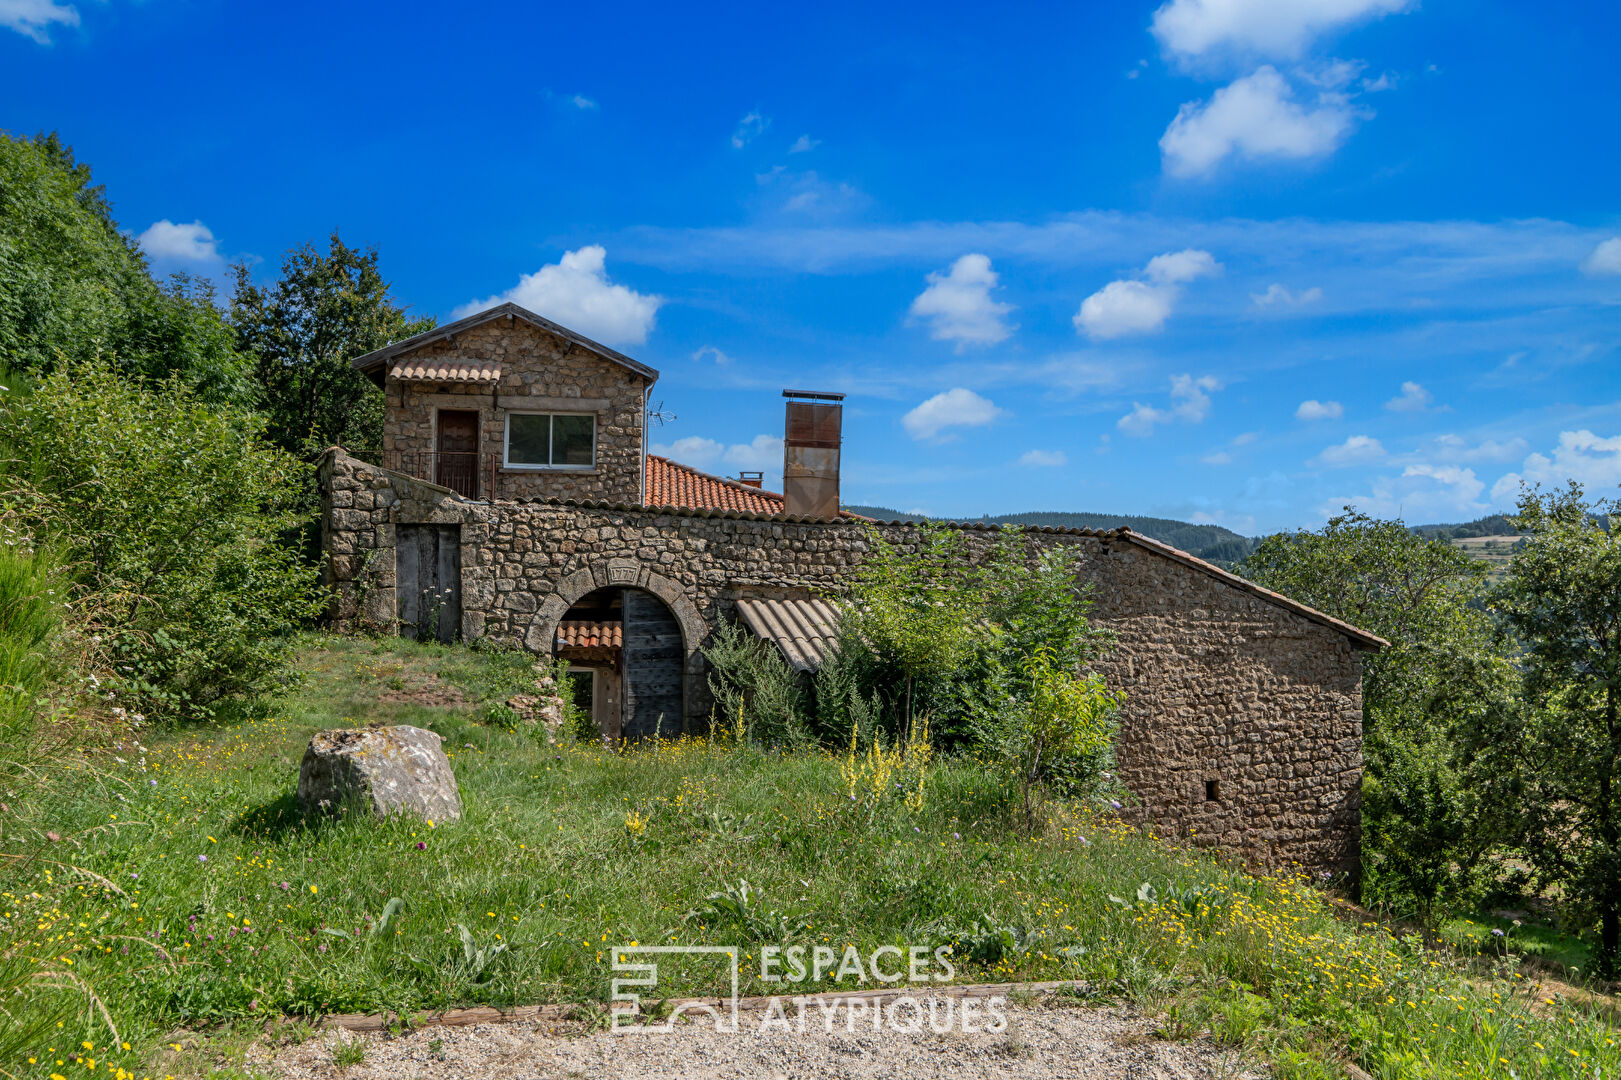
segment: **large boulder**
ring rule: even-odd
[[[393,813],[409,813],[439,823],[459,820],[462,810],[458,787],[438,734],[419,728],[402,725],[320,731],[313,736],[302,760],[297,792],[300,807],[306,812],[333,812],[347,805],[362,806],[381,818]]]

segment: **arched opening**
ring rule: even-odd
[[[569,661],[575,703],[589,712],[602,736],[612,739],[639,739],[677,736],[682,733],[686,650],[682,628],[674,611],[655,594],[636,587],[609,586],[589,592],[574,603],[560,618],[554,640],[554,655]]]

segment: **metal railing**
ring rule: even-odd
[[[402,473],[446,487],[469,499],[489,498],[493,490],[498,455],[473,452],[396,451],[384,456],[386,466]]]

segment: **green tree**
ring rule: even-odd
[[[58,367],[26,397],[9,397],[0,409],[0,422],[15,450],[7,497],[14,515],[34,540],[62,553],[89,598],[77,606],[95,625],[115,675],[115,689],[146,714],[197,716],[226,696],[256,692],[271,684],[289,659],[290,632],[321,610],[317,568],[284,539],[300,520],[296,506],[307,465],[262,441],[262,419],[244,410],[208,405],[176,375],[151,384],[94,361]]]
[[[1364,894],[1375,900],[1416,903],[1420,914],[1432,917],[1441,903],[1467,889],[1496,835],[1491,825],[1496,807],[1474,780],[1481,727],[1491,717],[1502,715],[1512,701],[1513,673],[1495,649],[1492,623],[1480,600],[1487,568],[1443,541],[1420,538],[1399,521],[1374,519],[1348,508],[1317,532],[1299,531],[1266,537],[1238,569],[1253,581],[1386,638],[1390,646],[1364,656]]]
[[[246,266],[238,264],[229,317],[239,351],[252,357],[269,439],[281,448],[307,457],[337,443],[358,456],[381,460],[383,394],[351,365],[353,358],[434,326],[432,318],[413,319],[394,300],[380,270],[378,250],[348,247],[334,231],[324,254],[311,242],[287,253],[278,279],[267,287],[254,283]]]
[[[137,243],[120,231],[103,187],[92,183],[91,172],[54,133],[27,141],[0,133],[0,364],[36,374],[53,371],[61,359],[80,362],[106,356],[119,371],[158,379],[173,372],[208,401],[244,403],[253,391],[232,335],[215,304],[211,283],[179,274],[164,287],[153,281]]]
[[[1621,530],[1621,500],[1589,504],[1581,487],[1574,483],[1560,492],[1524,492],[1515,524],[1529,532],[1493,602],[1523,649],[1525,713],[1500,729],[1523,781],[1523,797],[1516,809],[1523,853],[1546,881],[1562,886],[1575,909],[1591,911],[1600,925],[1599,976],[1616,978],[1621,944]]]

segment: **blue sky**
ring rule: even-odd
[[[176,0],[0,0],[0,126],[19,133],[57,129],[92,166],[158,269],[219,274],[239,257],[271,274],[285,249],[338,228],[347,242],[378,246],[400,299],[444,320],[494,299],[514,299],[657,366],[666,423],[653,439],[678,459],[720,472],[780,468],[781,387],[847,391],[844,499],[956,516],[1043,509],[1158,514],[1223,523],[1247,533],[1316,524],[1344,503],[1415,522],[1465,519],[1512,505],[1520,481],[1580,480],[1610,496],[1621,481],[1621,83],[1615,58],[1621,15],[1611,3],[1534,4],[1501,0],[1181,0],[1053,5],[597,5],[233,4]]]

